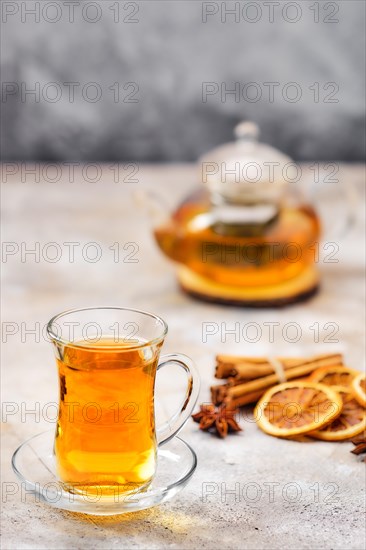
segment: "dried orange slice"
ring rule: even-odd
[[[355,437],[363,431],[366,427],[366,410],[355,398],[351,389],[339,386],[336,386],[332,388],[340,393],[343,403],[342,413],[334,420],[321,429],[320,429],[308,434],[309,435],[315,438],[330,441],[337,441],[344,440]]]
[[[312,372],[308,378],[309,381],[319,383],[325,384],[329,386],[339,386],[348,387],[351,385],[352,381],[359,371],[350,368],[342,365],[337,365],[335,366],[328,366],[320,367],[316,369]]]
[[[254,413],[258,426],[266,433],[279,437],[289,437],[310,432],[320,428],[332,421],[342,412],[342,400],[339,394],[332,388],[322,384],[306,381],[293,381],[277,385],[267,390],[256,405]]]
[[[354,396],[359,403],[361,405],[365,407],[366,407],[366,377],[364,373],[359,373],[352,381],[351,388],[354,394]]]

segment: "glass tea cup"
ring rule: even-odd
[[[154,476],[157,464],[157,446],[174,437],[189,417],[197,400],[199,389],[199,376],[191,359],[181,354],[164,355],[159,362],[160,353],[168,328],[164,320],[157,316],[143,311],[114,307],[101,307],[70,310],[53,317],[46,328],[53,345],[57,363],[60,389],[59,408],[54,447],[58,477],[65,487],[71,492],[94,494],[102,497],[139,491],[149,486]],[[156,428],[154,405],[155,379],[157,371],[171,363],[183,368],[187,376],[187,390],[179,410],[162,426]]]

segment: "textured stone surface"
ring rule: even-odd
[[[190,355],[196,362],[202,378],[201,402],[209,398],[208,386],[213,382],[213,357],[218,352],[295,355],[337,350],[343,351],[350,366],[362,370],[364,349],[363,272],[363,221],[339,244],[338,263],[319,263],[323,281],[322,291],[308,303],[281,310],[256,311],[209,305],[193,301],[179,292],[174,279],[174,268],[156,249],[146,216],[132,205],[131,191],[148,184],[162,190],[168,202],[174,203],[194,182],[194,170],[188,166],[140,168],[138,184],[113,183],[110,170],[105,165],[103,182],[96,184],[83,183],[78,173],[76,183],[34,184],[30,175],[26,184],[14,179],[3,185],[3,240],[34,247],[34,243],[96,242],[102,247],[103,260],[92,265],[75,254],[75,263],[69,263],[64,256],[58,263],[34,262],[30,256],[24,264],[16,254],[3,264],[3,322],[25,323],[28,329],[38,322],[43,326],[54,313],[73,307],[89,305],[123,305],[155,311],[169,323],[169,334],[164,348],[166,352],[179,351]],[[10,466],[11,455],[20,442],[50,426],[45,420],[28,414],[24,423],[19,411],[3,422],[2,465],[2,483],[19,491],[13,495],[3,494],[3,549],[155,548],[262,549],[344,549],[361,550],[364,546],[365,521],[364,510],[365,465],[349,452],[351,443],[337,443],[284,441],[267,436],[258,430],[248,414],[243,422],[244,432],[223,441],[197,431],[197,425],[189,421],[180,434],[197,450],[199,465],[191,482],[175,499],[158,508],[124,516],[101,518],[58,511],[36,502],[30,494],[22,498],[19,486]],[[22,343],[21,332],[8,337],[2,348],[2,381],[3,401],[32,409],[57,399],[57,379],[51,345],[42,339],[38,344],[30,334]],[[258,323],[262,331],[261,339],[255,344],[242,337],[238,343],[228,334],[226,344],[218,334],[203,341],[202,326],[204,322],[235,324]],[[109,246],[116,243],[137,242],[139,263],[114,263]],[[297,343],[287,343],[280,332],[289,321],[302,326],[302,336]],[[168,377],[160,382],[159,396],[169,406],[179,390],[167,392],[178,380]],[[364,168],[342,166],[340,180],[361,184]],[[271,343],[264,323],[280,322],[275,342]],[[326,343],[330,330],[325,323],[336,323],[339,329],[333,338],[340,342]],[[312,327],[316,321],[320,326],[320,342],[315,343]],[[224,491],[232,491],[239,487],[239,497]],[[207,490],[218,491],[204,498]]]
[[[75,2],[74,20],[71,24],[67,4],[59,0],[59,14],[52,6],[40,14],[39,21],[24,12],[24,6],[30,11],[38,2],[11,2],[2,23],[3,40],[1,60],[2,80],[10,84],[9,93],[2,104],[3,128],[2,158],[53,160],[78,159],[162,161],[180,161],[193,160],[213,146],[232,139],[233,126],[244,118],[260,123],[264,140],[280,148],[298,160],[316,159],[362,161],[364,157],[364,49],[365,3],[361,0],[340,0],[331,3],[306,1],[273,3],[249,2],[201,2],[194,0],[115,2],[111,0],[98,0],[93,8],[82,11],[87,1]],[[218,91],[202,102],[202,87],[206,81]],[[218,13],[202,21],[203,4],[210,4]],[[38,97],[22,94],[22,84],[28,90],[40,89]],[[112,6],[120,5],[120,20],[115,24]],[[222,7],[240,9],[239,16],[227,15]],[[220,95],[221,86],[230,91],[239,86],[238,94]],[[85,85],[93,82],[99,87],[98,96],[94,87],[82,91]],[[18,7],[19,11],[10,16],[11,6]],[[116,81],[120,91],[119,101],[115,95]],[[73,96],[67,83],[75,83]],[[58,89],[47,87],[50,82],[56,83]],[[140,11],[133,16],[134,6]]]

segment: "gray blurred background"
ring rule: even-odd
[[[365,2],[349,0],[330,2],[300,0],[296,2],[258,2],[142,1],[130,2],[101,0],[92,3],[84,0],[42,2],[2,2],[2,104],[1,144],[3,160],[85,160],[190,161],[217,144],[232,139],[233,126],[242,119],[257,121],[262,131],[262,139],[280,148],[297,160],[363,160],[365,132]]]

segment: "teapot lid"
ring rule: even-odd
[[[223,199],[230,202],[239,203],[278,202],[281,198],[286,184],[286,172],[288,163],[293,166],[293,161],[287,156],[277,149],[258,141],[259,135],[259,128],[254,122],[244,121],[236,126],[234,130],[236,141],[227,143],[216,148],[207,153],[199,159],[202,182],[209,190],[213,203],[222,202]]]

